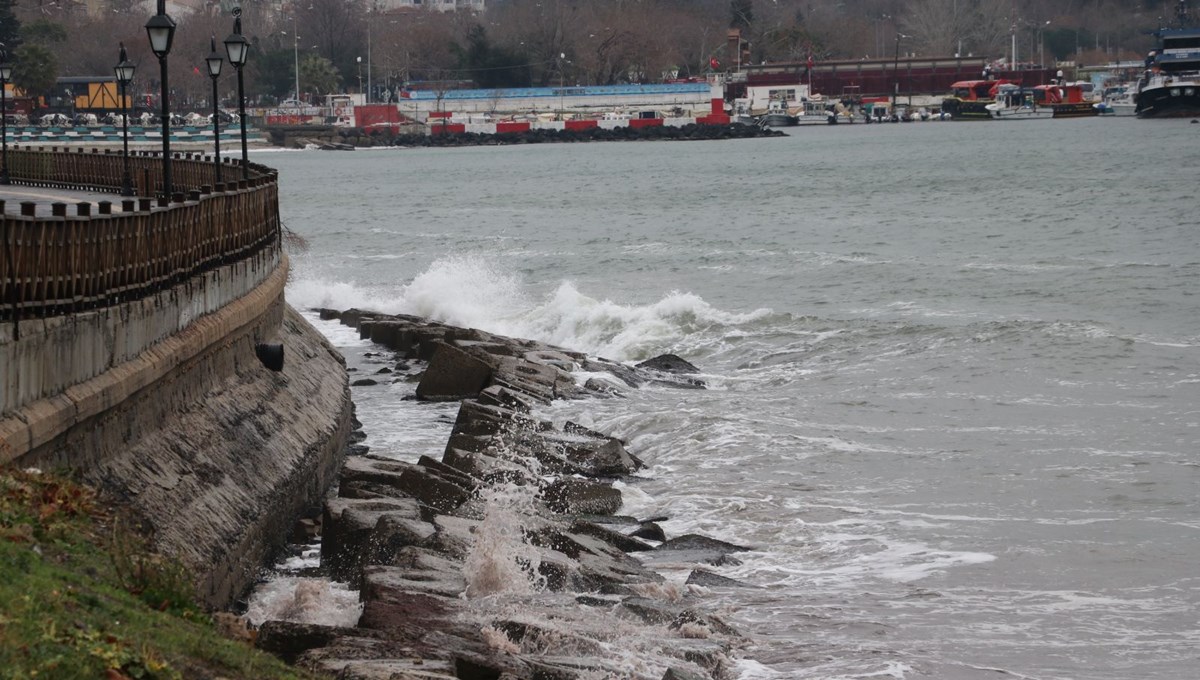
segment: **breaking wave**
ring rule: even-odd
[[[717,327],[726,327],[758,321],[773,315],[769,308],[736,315],[715,308],[693,293],[673,291],[648,304],[634,304],[590,297],[568,281],[560,282],[554,290],[539,298],[521,278],[490,265],[482,256],[456,256],[439,259],[410,281],[393,289],[364,288],[352,283],[319,279],[299,279],[288,284],[288,299],[295,307],[347,309],[354,307],[393,314],[411,314],[455,325],[472,327],[515,337],[530,338],[618,360],[640,359],[657,352],[669,351],[689,335]]]

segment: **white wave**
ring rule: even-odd
[[[251,598],[246,616],[256,627],[269,620],[276,620],[337,626],[355,626],[362,610],[358,592],[350,589],[344,584],[332,583],[322,578],[280,577],[258,586]]]
[[[340,309],[355,307],[386,313],[407,313],[455,325],[481,329],[510,336],[534,339],[618,360],[641,358],[648,354],[669,351],[689,334],[713,325],[735,325],[754,321],[772,313],[766,308],[740,315],[717,310],[693,293],[669,292],[656,302],[641,305],[594,299],[578,290],[572,282],[561,282],[553,292],[538,301],[521,279],[494,266],[481,256],[454,256],[437,260],[409,283],[394,290],[368,290],[351,283],[314,279],[297,280],[290,284],[286,295],[293,305],[306,308],[322,307]]]

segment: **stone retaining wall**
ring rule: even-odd
[[[284,261],[253,291],[199,318],[135,356],[58,395],[29,404],[0,420],[2,458],[22,466],[67,467],[126,502],[149,526],[158,549],[179,559],[196,575],[199,594],[210,608],[227,608],[253,584],[264,564],[285,545],[296,516],[320,504],[340,464],[353,418],[347,378],[341,355],[282,298],[288,270]],[[256,356],[257,343],[282,342],[285,360],[281,372],[270,371]],[[168,307],[184,317],[195,295],[185,284],[157,301],[130,304],[140,309],[185,299],[189,303]],[[127,322],[132,309],[113,309],[110,313]]]

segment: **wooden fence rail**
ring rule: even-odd
[[[0,260],[0,321],[40,318],[126,302],[169,288],[195,275],[281,247],[276,171],[252,164],[249,180],[240,180],[240,167],[232,164],[222,170],[222,177],[239,181],[214,185],[215,170],[211,161],[182,156],[172,162],[173,185],[179,190],[171,197],[125,199],[116,204],[109,202],[52,205],[52,216],[36,215],[33,204],[22,204],[21,215],[2,215],[3,256]],[[8,159],[12,184],[119,192],[123,174],[123,159],[119,154],[10,150]],[[161,179],[161,157],[140,154],[130,159],[139,188],[158,186]]]

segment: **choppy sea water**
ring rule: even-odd
[[[630,143],[255,154],[280,170],[283,220],[310,245],[294,257],[287,298],[296,308],[354,306],[414,314],[631,361],[673,351],[700,366],[711,389],[701,392],[646,387],[621,400],[558,403],[541,415],[574,420],[627,440],[650,467],[623,487],[626,515],[668,515],[667,534],[698,532],[756,548],[720,573],[762,587],[708,593],[707,599],[754,641],[738,667],[741,678],[975,678],[1194,678],[1200,655],[1200,322],[1197,178],[1200,172],[1200,126],[1183,121],[1091,120],[925,123],[796,129],[787,138],[689,143]],[[415,461],[420,454],[441,456],[454,412],[401,401],[411,387],[401,383],[354,391],[372,451]],[[365,372],[374,362],[352,329],[313,320]]]

